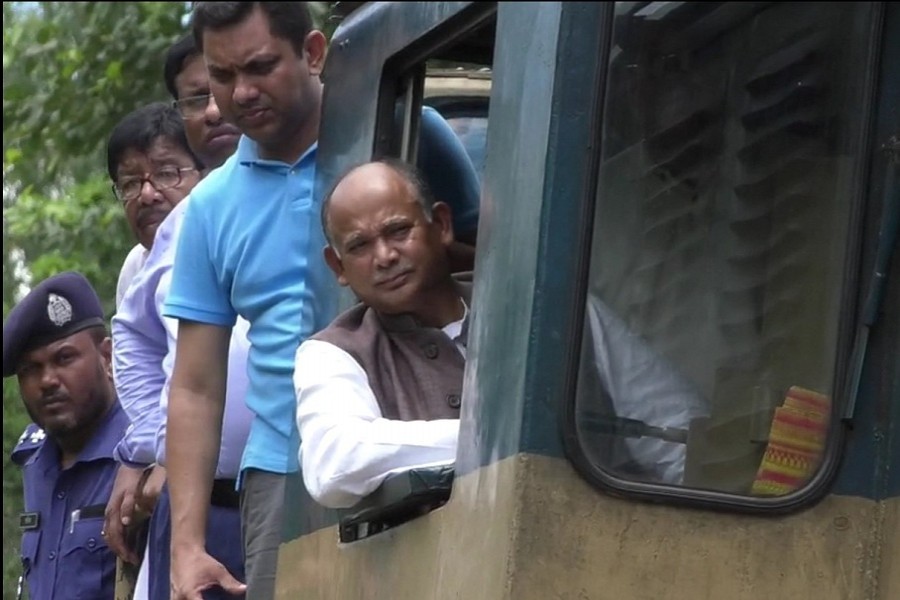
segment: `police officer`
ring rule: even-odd
[[[59,600],[70,598],[112,599],[114,594],[116,559],[103,538],[104,511],[117,469],[112,451],[130,423],[117,400],[111,378],[111,345],[99,299],[87,280],[79,273],[69,272],[53,276],[36,286],[9,314],[3,329],[3,377],[17,375],[23,403],[34,424],[28,427],[13,451],[13,460],[23,468],[25,512],[21,513],[23,574],[32,600]]]

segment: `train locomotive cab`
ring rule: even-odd
[[[481,178],[472,308],[456,462],[392,475],[372,496],[348,510],[326,510],[310,498],[299,475],[288,485],[277,589],[278,598],[331,599],[761,598],[872,599],[900,598],[900,359],[900,259],[896,255],[900,197],[900,7],[893,3],[508,2],[355,3],[334,33],[326,69],[316,188],[321,194],[347,166],[385,155],[415,160],[420,107],[430,104],[455,128]]]

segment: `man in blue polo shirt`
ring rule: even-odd
[[[210,75],[210,89],[224,118],[244,131],[236,153],[193,189],[184,217],[165,314],[179,320],[176,358],[169,400],[167,454],[172,514],[172,598],[199,598],[200,591],[216,584],[237,594],[245,589],[204,548],[204,526],[222,420],[228,339],[238,314],[250,322],[249,338],[247,406],[255,413],[241,466],[241,510],[248,598],[272,598],[286,474],[298,468],[290,448],[299,445],[292,418],[292,356],[301,340],[326,324],[335,312],[336,292],[319,252],[324,243],[312,194],[321,87],[319,77],[325,56],[325,37],[314,29],[305,3],[198,3],[194,6],[193,27]]]

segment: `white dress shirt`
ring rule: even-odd
[[[125,259],[121,268],[117,282],[116,293],[116,308],[118,310],[126,292],[133,278],[143,266],[147,258],[149,251],[140,244],[136,244],[129,252]]]
[[[459,419],[439,419],[427,421],[403,421],[384,418],[364,370],[347,352],[330,343],[317,340],[307,340],[300,345],[296,354],[294,380],[297,403],[297,420],[301,441],[299,457],[305,484],[312,497],[325,506],[333,508],[350,507],[374,491],[390,473],[436,464],[451,464],[455,461],[459,426]],[[442,328],[445,334],[456,341],[465,317]],[[457,341],[457,349],[465,356],[464,346]]]

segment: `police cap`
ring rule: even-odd
[[[96,293],[86,278],[77,272],[66,272],[48,278],[33,288],[10,312],[3,326],[3,378],[16,373],[19,361],[24,353],[71,335],[86,328],[105,325],[101,303]]]

